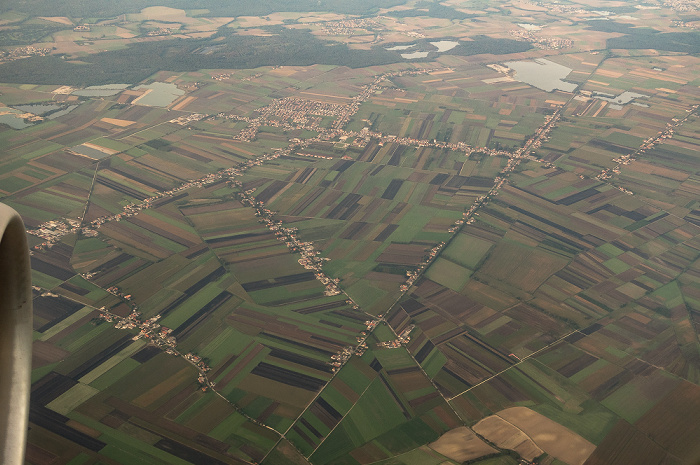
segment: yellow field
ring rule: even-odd
[[[456,462],[463,462],[475,459],[493,453],[498,452],[479,438],[473,431],[468,428],[463,426],[451,430],[444,434],[435,442],[428,444],[430,448]]]
[[[514,407],[498,412],[499,417],[512,424],[524,432],[541,448],[550,455],[571,465],[582,465],[595,450],[595,445],[586,440],[576,433],[546,417],[525,407]]]
[[[70,25],[70,26],[74,25],[73,21],[66,17],[39,17],[39,18],[47,21],[56,22],[61,24]]]
[[[496,415],[492,415],[480,421],[473,427],[474,431],[499,447],[516,451],[525,459],[530,461],[544,452],[538,447],[525,433],[512,424]]]
[[[131,125],[135,123],[134,121],[122,120],[123,119],[106,118],[102,118],[101,121],[106,122],[110,124],[122,127],[126,127]]]

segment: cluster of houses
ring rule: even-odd
[[[28,46],[24,46],[8,50],[0,50],[0,64],[3,63],[19,59],[27,58],[33,56],[45,56],[50,54],[51,48]]]
[[[368,320],[364,322],[366,327],[366,331],[362,331],[357,338],[358,345],[354,347],[352,346],[348,346],[344,347],[331,356],[331,360],[329,363],[332,367],[332,372],[336,373],[352,355],[362,356],[368,348],[366,341],[367,337],[382,320],[382,315],[379,315],[379,319]],[[353,308],[358,308],[355,304]]]
[[[189,114],[178,117],[169,121],[171,123],[177,124],[181,126],[185,126],[189,124],[200,120],[206,117],[207,115],[196,113],[192,113],[194,114]]]
[[[693,0],[670,0],[663,3],[669,6],[678,12],[697,12],[697,3]]]
[[[176,350],[176,338],[170,334],[174,331],[157,323],[160,318],[160,314],[145,320],[140,319],[141,313],[134,309],[127,317],[121,317],[109,311],[102,307],[100,310],[100,318],[110,323],[115,322],[115,329],[138,329],[141,331],[131,339],[135,341],[142,338],[150,340],[149,342],[163,349],[170,354],[179,355]]]
[[[292,97],[277,99],[268,105],[255,110],[258,116],[250,117],[233,114],[220,113],[210,118],[222,118],[249,123],[232,139],[250,142],[256,137],[261,126],[280,127],[286,130],[305,129],[321,133],[315,141],[332,140],[338,137],[346,138],[359,136],[354,145],[363,146],[372,136],[382,141],[392,141],[406,145],[423,146],[432,146],[465,151],[468,155],[472,148],[463,142],[452,143],[386,136],[380,133],[374,133],[366,129],[359,133],[342,130],[350,119],[358,110],[361,104],[368,100],[374,93],[385,88],[385,80],[395,77],[426,74],[439,71],[446,71],[450,68],[420,68],[393,72],[377,76],[371,84],[367,85],[347,104],[335,104]],[[321,126],[324,117],[335,117],[330,129]],[[220,80],[229,78],[231,74],[218,74],[212,77]]]
[[[220,74],[215,74],[211,75],[211,78],[217,81],[221,82],[221,81],[230,79],[233,74],[234,73],[218,73]]]
[[[158,28],[147,33],[147,36],[151,37],[160,36],[164,36],[171,35],[173,31],[169,28]]]
[[[407,291],[420,276],[421,274],[427,267],[445,245],[445,242],[441,242],[428,251],[428,256],[419,264],[417,269],[413,271],[406,271],[407,279],[400,287],[400,291]]]
[[[151,318],[144,320],[140,319],[141,313],[134,309],[127,317],[122,317],[111,312],[103,307],[99,309],[100,313],[100,318],[107,322],[112,323],[116,321],[115,326],[116,329],[138,329],[141,331],[131,339],[135,341],[142,338],[148,339],[150,343],[160,348],[170,355],[181,356],[190,363],[196,367],[199,372],[198,380],[202,387],[202,391],[206,391],[210,387],[214,387],[214,383],[207,378],[206,373],[212,369],[201,357],[190,352],[184,355],[177,351],[176,346],[177,342],[175,337],[171,335],[173,329],[160,325],[158,322],[161,316],[157,315]]]
[[[511,36],[517,39],[532,43],[536,47],[542,49],[550,50],[570,48],[573,47],[574,42],[570,39],[566,39],[551,37],[537,36],[532,31],[516,30],[509,31]]]
[[[390,341],[381,342],[377,343],[377,347],[384,348],[397,348],[407,344],[410,342],[410,334],[416,326],[412,324],[408,326],[399,334],[397,339]]]
[[[382,25],[374,19],[370,18],[358,18],[356,19],[348,19],[337,21],[330,21],[323,24],[322,28],[322,32],[328,35],[353,35],[356,30],[366,30],[381,27]]]
[[[45,240],[44,242],[33,247],[34,250],[43,250],[47,248],[50,248],[64,236],[76,231],[80,226],[80,219],[73,219],[63,218],[59,220],[53,220],[42,223],[35,229],[29,229],[27,233],[41,238]]]

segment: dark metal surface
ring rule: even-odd
[[[7,465],[18,465],[23,464],[27,429],[30,384],[32,323],[31,277],[28,248],[24,226],[18,214],[12,209],[0,203],[0,444],[0,463]]]

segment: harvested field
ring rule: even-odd
[[[595,449],[595,445],[587,441],[567,428],[525,407],[514,407],[499,412],[498,416],[521,430],[526,434],[541,448],[549,454],[571,465],[583,465]]]
[[[428,444],[430,448],[456,462],[465,462],[471,460],[493,453],[498,452],[482,440],[471,430],[466,427],[460,427],[447,432],[436,441]]]
[[[522,431],[497,415],[493,415],[483,419],[473,427],[475,432],[502,448],[513,450],[517,452],[525,459],[530,461],[544,452]]]

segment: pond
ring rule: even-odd
[[[59,117],[67,114],[74,110],[74,109],[78,107],[78,105],[70,105],[64,109],[51,114],[47,116],[47,119],[52,120]]]
[[[33,115],[43,116],[47,119],[51,120],[69,113],[79,105],[70,105],[70,106],[54,104],[28,104],[26,105],[17,105],[13,107],[0,107],[0,124],[4,124],[13,129],[24,129],[40,122],[40,120],[29,121],[25,120],[24,115],[30,117]]]
[[[613,94],[596,93],[595,98],[607,101],[613,103],[623,105],[628,103],[632,101],[637,98],[648,98],[648,96],[646,95],[628,91],[626,91],[621,94],[617,96],[611,95]]]
[[[137,87],[136,90],[146,89],[146,93],[133,101],[133,104],[158,107],[165,107],[184,94],[184,90],[179,89],[175,84],[159,82],[154,82],[154,83]]]
[[[91,86],[84,89],[77,90],[72,92],[73,95],[88,97],[102,97],[115,95],[128,87],[128,84],[105,84],[107,85]]]
[[[430,44],[438,48],[437,52],[445,52],[450,50],[454,48],[459,44],[457,41],[443,40],[442,41],[430,42]]]
[[[401,57],[405,59],[409,59],[424,58],[428,56],[429,52],[425,51],[426,52],[416,51],[418,52],[407,53],[401,54]]]
[[[415,42],[414,44],[404,45],[398,45],[388,48],[386,48],[386,50],[391,51],[396,51],[409,49],[416,46]]]
[[[436,52],[441,53],[448,51],[459,45],[459,42],[450,40],[442,40],[440,41],[428,42],[433,46],[437,48]],[[410,60],[410,59],[425,58],[429,55],[430,51],[420,50],[401,54],[402,58]],[[417,42],[412,44],[402,45],[398,45],[386,48],[389,51],[399,51],[411,49],[418,46]]]
[[[534,61],[527,61],[507,62],[503,64],[515,71],[514,79],[531,85],[545,91],[550,92],[556,89],[568,92],[572,92],[577,88],[577,84],[566,82],[563,79],[569,75],[572,69],[545,59],[537,59]]]
[[[24,113],[6,112],[9,110],[4,108],[0,112],[5,114],[0,114],[0,124],[5,124],[13,129],[22,129],[28,127],[32,125],[32,123],[28,123],[22,118],[19,116]]]
[[[43,115],[50,112],[61,109],[63,105],[51,104],[29,104],[25,105],[16,105],[12,107],[23,112],[30,113],[37,115]]]

